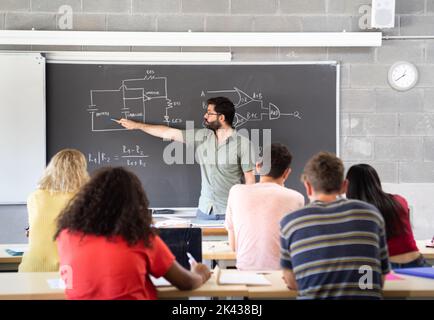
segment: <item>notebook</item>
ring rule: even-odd
[[[419,268],[409,268],[395,269],[394,272],[400,274],[415,276],[421,277],[434,279],[434,268],[430,267],[423,267]]]
[[[26,246],[22,246],[24,247],[19,247],[7,248],[5,249],[6,253],[7,253],[12,256],[22,256],[24,252],[26,252],[28,251],[28,247]]]

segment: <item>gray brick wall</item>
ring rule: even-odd
[[[295,61],[306,60],[313,61],[338,60],[341,64],[341,120],[340,127],[341,155],[348,165],[363,161],[376,166],[383,181],[393,183],[434,183],[434,99],[434,40],[417,40],[385,40],[380,48],[184,48],[180,47],[160,48],[138,47],[80,47],[0,46],[0,50],[14,49],[29,50],[71,50],[154,51],[231,51],[235,61]],[[313,31],[359,31],[360,6],[371,4],[370,0],[165,0],[0,0],[0,29],[29,29],[58,30],[59,6],[66,4],[73,8],[73,30],[121,31],[245,31],[290,32]],[[395,28],[382,30],[385,35],[434,36],[434,0],[396,0]],[[420,77],[416,87],[406,92],[397,92],[390,87],[387,81],[388,70],[393,63],[400,60],[411,61],[417,65]]]
[[[32,0],[31,4],[31,8],[33,12],[58,12],[60,7],[64,5],[70,6],[74,12],[78,12],[82,11],[82,0],[53,0],[49,1],[45,0]]]
[[[30,6],[31,0],[1,0],[0,3],[0,10],[3,11],[30,11]]]
[[[182,0],[182,12],[187,13],[203,13],[207,14],[212,13],[230,13],[230,0],[221,0],[217,1],[213,0]]]
[[[133,13],[150,13],[154,14],[165,13],[180,13],[181,9],[181,0],[168,0],[164,1],[158,0],[132,0],[132,7]]]

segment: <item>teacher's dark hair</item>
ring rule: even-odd
[[[232,127],[234,116],[235,118],[235,107],[232,101],[229,99],[225,97],[215,97],[207,100],[207,104],[210,105],[214,105],[214,111],[219,114],[221,114],[225,116],[225,122]]]
[[[393,195],[383,192],[380,179],[375,169],[371,166],[367,164],[358,164],[353,166],[348,170],[346,178],[349,184],[346,194],[347,198],[361,200],[369,203],[375,206],[380,212],[385,220],[386,232],[387,239],[407,233],[399,213],[400,211],[404,210],[400,204],[394,199]]]
[[[144,245],[149,245],[149,236],[155,234],[155,230],[151,227],[152,217],[148,210],[149,202],[140,181],[136,175],[121,167],[105,168],[98,170],[88,183],[84,185],[81,189],[69,203],[57,219],[57,230],[54,238],[56,239],[62,230],[66,229],[70,232],[75,232],[90,235],[101,236],[109,238],[120,236],[130,245],[133,245],[140,241],[144,241]]]

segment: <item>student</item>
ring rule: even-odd
[[[236,267],[241,270],[279,270],[280,245],[279,238],[279,222],[284,215],[304,206],[304,196],[296,191],[283,186],[291,171],[290,166],[292,157],[287,148],[281,144],[272,144],[269,151],[271,155],[271,165],[267,173],[263,172],[263,165],[260,161],[256,165],[257,171],[261,173],[259,183],[248,185],[239,184],[232,187],[229,194],[228,203],[226,214],[225,226],[228,231],[229,242],[232,250],[236,251]]]
[[[382,288],[384,281],[384,275],[389,272],[389,265],[383,218],[375,207],[362,201],[345,199],[340,196],[346,191],[347,183],[344,179],[344,167],[342,161],[331,153],[321,152],[310,159],[306,165],[302,177],[306,190],[311,203],[304,208],[288,215],[281,220],[281,265],[284,270],[284,279],[290,289],[298,289],[299,298],[304,299],[378,299],[382,297]]]
[[[38,186],[37,190],[30,194],[27,200],[27,204],[29,223],[29,250],[25,253],[19,266],[19,272],[54,272],[59,270],[59,262],[56,244],[53,240],[56,228],[55,220],[69,201],[82,185],[88,180],[87,165],[85,157],[80,151],[72,149],[64,149],[54,155],[44,172]]]
[[[409,210],[407,202],[402,196],[385,193],[382,189],[380,179],[375,169],[371,166],[367,164],[359,164],[351,166],[347,174],[347,179],[350,183],[346,194],[347,198],[365,201],[377,207],[385,220],[387,241],[390,261],[393,269],[401,268],[420,267],[426,267],[430,266],[421,255],[417,247],[410,224],[410,219]]]
[[[181,290],[190,290],[198,287],[208,280],[210,276],[209,270],[205,265],[192,262],[192,272],[185,269],[176,262],[174,256],[152,227],[152,217],[148,210],[148,200],[139,180],[136,175],[122,168],[104,168],[97,172],[75,197],[59,217],[57,230],[55,237],[58,242],[61,275],[66,284],[66,295],[68,299],[157,299],[157,292],[150,279],[151,274],[156,278],[163,277]]]
[[[208,220],[224,220],[228,194],[231,187],[240,182],[241,178],[245,179],[246,184],[253,184],[255,180],[254,172],[253,149],[248,139],[238,133],[232,126],[235,113],[235,106],[227,97],[216,97],[207,100],[207,110],[204,116],[204,124],[207,129],[195,130],[194,141],[187,141],[187,131],[173,128],[163,125],[146,124],[126,119],[120,119],[119,124],[128,129],[138,129],[150,135],[181,142],[188,144],[196,148],[196,154],[201,170],[201,193],[198,205],[197,218]]]

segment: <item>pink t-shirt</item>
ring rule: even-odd
[[[226,229],[234,234],[235,246],[237,258],[236,267],[241,270],[275,270],[280,269],[280,220],[287,214],[304,206],[304,199],[303,195],[296,191],[281,186],[275,183],[259,183],[251,185],[243,185],[239,184],[232,187],[229,194],[225,222]]]

